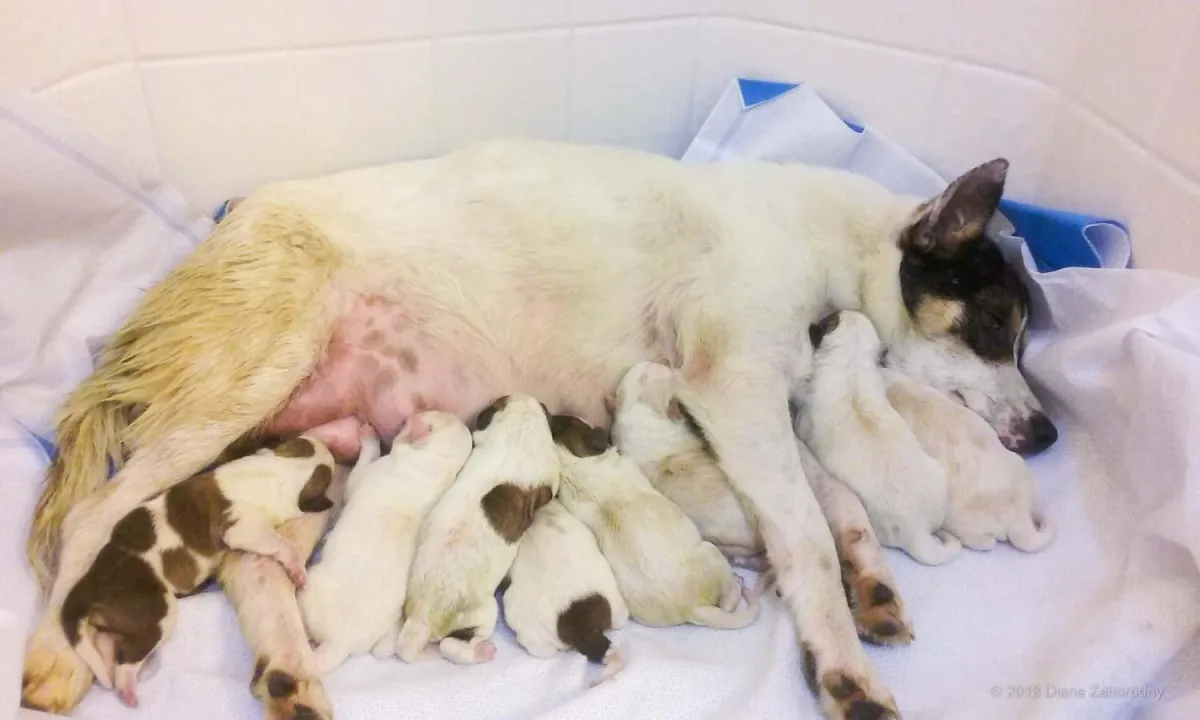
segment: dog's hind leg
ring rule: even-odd
[[[803,652],[805,676],[828,716],[836,720],[865,717],[884,719],[899,717],[892,696],[877,675],[861,645],[841,585],[836,549],[829,528],[802,469],[787,408],[788,378],[777,366],[762,359],[774,353],[751,347],[744,353],[714,355],[714,340],[721,339],[728,348],[728,338],[702,339],[683,363],[680,396],[704,432],[723,470],[758,522],[781,593],[795,619]]]
[[[73,709],[91,682],[91,673],[69,646],[58,621],[62,600],[100,549],[113,525],[136,505],[202,469],[228,446],[257,427],[282,406],[319,361],[335,320],[330,279],[340,263],[336,250],[304,224],[241,206],[239,221],[232,217],[144,297],[142,304],[115,335],[96,371],[69,396],[60,415],[57,455],[34,519],[28,550],[30,561],[46,578],[61,537],[68,539],[61,552],[47,609],[27,648],[21,701],[29,706],[60,713]],[[102,492],[87,497],[104,479],[109,457],[119,459],[131,449],[131,457]]]
[[[320,679],[291,580],[277,562],[259,555],[231,552],[222,563],[218,576],[222,586],[235,608],[242,631],[257,658],[255,673],[251,681],[251,693],[266,705],[268,718],[275,720],[302,718],[329,720],[332,716],[332,710]],[[296,546],[303,558],[309,555],[324,529],[329,512],[307,514],[280,527],[279,534]]]

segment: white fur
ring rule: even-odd
[[[611,611],[612,629],[622,628],[629,619],[629,610],[618,588],[616,579],[589,529],[565,509],[561,502],[554,500],[541,508],[521,541],[515,560],[509,572],[510,583],[503,596],[505,622],[513,629],[519,643],[533,656],[550,657],[559,651],[572,648],[558,634],[559,617],[575,601],[596,593],[606,600]],[[613,645],[605,655],[604,665],[614,664],[618,670],[622,662],[619,651]]]
[[[757,619],[759,609],[758,594],[743,586],[718,548],[702,539],[694,523],[676,506],[655,490],[633,460],[623,456],[613,447],[598,456],[580,458],[559,447],[564,473],[559,497],[564,506],[592,531],[614,574],[633,618],[642,625],[665,626],[689,623],[727,629],[745,627]],[[745,608],[737,609],[743,594],[748,602]]]
[[[880,350],[879,339],[869,319],[857,312],[841,311],[839,324],[825,336],[815,352],[814,369],[808,397],[800,416],[798,432],[825,468],[859,495],[882,545],[901,548],[923,563],[934,565],[949,561],[961,548],[957,540],[940,531],[947,515],[948,491],[945,471],[925,453],[905,422],[890,405],[877,363]]]
[[[518,544],[505,541],[490,524],[480,504],[488,493],[502,483],[511,483],[529,491],[547,487],[552,494],[558,491],[560,466],[543,408],[535,398],[514,395],[486,429],[474,432],[475,447],[457,480],[442,496],[424,524],[412,569],[404,611],[405,619],[397,643],[397,654],[408,663],[417,660],[430,640],[438,641],[443,656],[455,663],[468,664],[490,660],[496,651],[490,641],[499,614],[494,592],[512,564]],[[454,631],[474,627],[473,637],[466,641],[446,636]]]
[[[379,459],[379,439],[372,433],[365,437],[359,459],[348,480],[346,505],[324,545],[321,562],[311,569],[308,583],[298,598],[311,639],[319,643],[315,661],[319,673],[329,672],[352,655],[373,651],[379,656],[393,656],[421,522],[452,482],[472,451],[470,430],[456,417],[447,413],[427,411],[409,421],[405,432],[396,438],[389,455]],[[417,440],[407,436],[418,423],[429,427]]]
[[[1036,495],[1034,475],[1022,458],[1003,447],[992,428],[975,413],[961,406],[937,390],[911,379],[896,371],[884,370],[883,375],[890,403],[908,424],[924,450],[941,464],[948,478],[949,498],[945,527],[970,549],[988,550],[998,541],[1008,541],[1022,551],[1035,552],[1046,547],[1054,538],[1053,526],[1035,509]]]
[[[663,364],[646,362],[632,366],[619,383],[613,404],[612,438],[623,456],[633,459],[655,488],[678,507],[694,522],[702,537],[717,546],[734,562],[743,562],[764,552],[763,542],[716,460],[703,448],[703,443],[683,421],[675,395],[676,373]]]

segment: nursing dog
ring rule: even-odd
[[[608,679],[622,669],[623,661],[620,652],[605,635],[606,631],[623,627],[629,619],[629,610],[618,588],[616,580],[591,531],[557,500],[552,500],[538,511],[520,543],[503,597],[504,617],[520,644],[534,657],[550,657],[560,650],[571,648],[585,656],[591,662],[605,665],[598,682]]]
[[[429,410],[411,418],[400,435],[395,438],[389,455],[380,459],[380,442],[373,432],[365,433],[360,458],[347,480],[346,505],[324,545],[320,562],[310,571],[308,583],[298,598],[311,639],[319,643],[315,658],[319,673],[329,672],[352,655],[370,651],[381,658],[393,655],[421,524],[432,507],[451,484],[472,450],[471,433],[456,416]]]
[[[1022,284],[983,231],[1001,196],[1008,163],[998,159],[968,171],[934,198],[898,196],[869,179],[830,169],[765,163],[687,164],[637,151],[530,141],[493,141],[437,158],[261,187],[233,209],[205,242],[148,292],[108,345],[96,369],[65,401],[56,426],[61,452],[51,467],[32,527],[28,556],[44,584],[55,574],[46,612],[27,648],[22,698],[29,705],[62,712],[76,706],[91,677],[54,622],[66,590],[82,575],[116,522],[139,503],[192,475],[245,433],[284,434],[357,418],[392,436],[415,411],[438,408],[468,420],[495,397],[521,391],[599,426],[608,423],[603,401],[631,364],[664,361],[682,374],[681,398],[701,427],[731,483],[752,508],[803,645],[811,654],[821,705],[832,718],[895,706],[858,640],[841,588],[834,543],[800,465],[784,398],[806,371],[807,327],[829,309],[860,309],[874,322],[899,370],[954,394],[991,424],[1008,448],[1029,453],[1050,446],[1056,433],[1017,368],[1013,347],[1028,302]],[[125,461],[102,494],[110,457]],[[357,448],[332,448],[345,459]]]
[[[680,509],[655,490],[633,461],[609,446],[605,433],[572,416],[556,415],[550,423],[563,465],[560,499],[565,508],[592,531],[635,621],[647,626],[668,626],[689,623],[723,629],[739,629],[758,619],[760,589],[745,589],[720,550],[702,539],[696,527]],[[746,607],[737,609],[744,595]]]
[[[324,512],[334,505],[326,495],[333,477],[333,458],[325,447],[311,438],[300,437],[190,478],[128,513],[114,528],[109,540],[80,581],[68,593],[62,609],[62,624],[66,636],[105,688],[115,688],[124,704],[137,707],[136,684],[140,670],[152,653],[173,633],[177,611],[176,596],[189,595],[209,579],[228,549],[270,557],[281,565],[295,585],[304,586],[306,575],[303,559],[295,546],[276,532],[275,527],[306,513]]]
[[[807,400],[800,412],[798,434],[825,467],[859,496],[882,543],[886,546],[900,548],[922,563],[937,565],[948,561],[962,548],[958,540],[943,530],[948,504],[948,485],[944,469],[924,452],[910,428],[890,404],[878,364],[881,349],[877,334],[868,319],[860,313],[842,310],[813,325],[810,332],[815,349],[814,369]]]
[[[999,541],[1007,541],[1024,552],[1037,552],[1049,545],[1055,534],[1053,525],[1036,510],[1035,475],[1022,458],[1004,448],[984,421],[940,392],[886,368],[882,373],[889,401],[909,426],[925,451],[941,464],[947,475],[949,496],[945,527],[967,547],[976,550],[989,550]]]
[[[533,397],[515,395],[502,397],[482,412],[476,422],[473,451],[453,485],[445,492],[423,525],[404,607],[405,618],[396,643],[397,654],[408,663],[417,661],[430,641],[436,641],[443,656],[456,664],[473,664],[492,660],[496,650],[490,639],[499,616],[494,593],[514,561],[521,538],[533,521],[536,511],[550,501],[558,490],[560,466],[553,444],[545,408]]]

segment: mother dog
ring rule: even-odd
[[[958,397],[990,422],[1009,448],[1034,452],[1054,442],[1054,429],[1017,370],[1012,352],[1026,303],[1022,286],[982,231],[999,200],[1008,163],[998,159],[968,172],[934,199],[898,197],[866,179],[837,171],[756,163],[689,165],[632,151],[534,142],[492,142],[438,158],[265,187],[244,201],[197,250],[152,290],[116,335],[96,371],[67,399],[57,427],[61,453],[51,470],[30,538],[29,557],[45,580],[57,566],[48,609],[27,650],[23,697],[27,704],[61,710],[77,703],[91,679],[53,619],[66,591],[86,568],[112,524],[138,503],[186,478],[246,434],[282,434],[325,426],[331,437],[357,416],[390,436],[416,411],[441,408],[468,419],[501,394],[530,393],[558,412],[607,426],[604,400],[627,368],[639,361],[663,361],[682,370],[681,395],[758,520],[783,594],[798,626],[807,678],[830,718],[885,718],[896,713],[893,699],[862,650],[842,591],[833,540],[801,470],[788,413],[788,393],[809,371],[808,325],[829,309],[859,309],[869,316],[890,348],[889,362]],[[290,678],[315,685],[306,661],[294,663]],[[114,481],[102,487],[110,457],[125,461]]]

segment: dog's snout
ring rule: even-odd
[[[1046,450],[1058,440],[1058,432],[1056,427],[1050,419],[1043,413],[1036,413],[1031,420],[1031,439],[1027,453],[1032,454]]]

